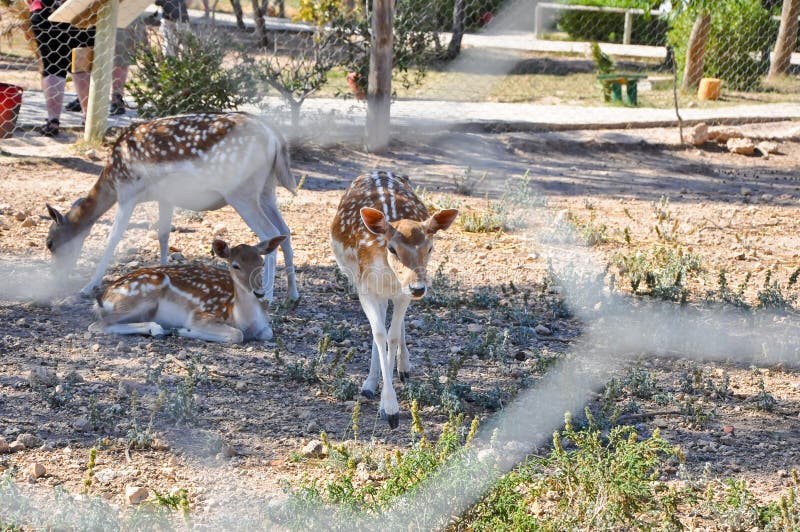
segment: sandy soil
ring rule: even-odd
[[[716,285],[719,269],[726,269],[731,287],[753,276],[745,296],[751,303],[768,270],[784,285],[798,265],[798,216],[800,144],[790,136],[779,140],[779,153],[766,158],[734,155],[714,147],[682,148],[664,140],[673,132],[506,133],[500,135],[453,133],[396,142],[380,157],[351,146],[303,146],[294,151],[295,174],[307,176],[303,189],[293,198],[283,190],[280,196],[284,216],[292,230],[302,298],[297,306],[273,308],[276,342],[227,346],[171,337],[159,339],[88,334],[91,302],[62,292],[46,303],[19,298],[47,268],[45,200],[64,208],[91,187],[102,165],[68,149],[52,157],[16,156],[5,150],[0,158],[0,257],[4,278],[0,300],[0,434],[10,443],[25,432],[42,439],[29,448],[0,456],[0,469],[19,468],[21,480],[32,462],[42,463],[48,473],[30,483],[81,492],[90,448],[100,448],[94,482],[89,491],[122,506],[125,486],[135,484],[165,492],[176,486],[188,488],[192,505],[201,513],[238,491],[279,495],[282,482],[296,485],[304,475],[324,478],[334,473],[318,460],[296,460],[294,453],[323,429],[335,441],[349,439],[353,401],[335,398],[331,365],[337,352],[356,351],[344,365],[345,375],[360,385],[368,370],[369,328],[356,299],[340,284],[328,242],[327,228],[342,192],[354,175],[376,167],[405,172],[432,198],[461,201],[462,208],[480,210],[503,189],[504,182],[528,171],[554,211],[565,211],[577,221],[606,225],[606,241],[591,248],[599,263],[614,262],[615,254],[655,243],[656,204],[666,196],[680,246],[700,256],[704,269],[690,284],[690,302],[700,302]],[[511,334],[507,357],[466,356],[457,377],[477,393],[497,390],[504,403],[548,368],[541,361],[561,356],[580,333],[583,324],[560,309],[558,294],[544,286],[547,268],[527,232],[474,234],[458,225],[440,236],[430,273],[439,267],[451,283],[458,283],[466,303],[412,305],[407,318],[414,322],[409,339],[417,380],[424,381],[434,371],[445,374],[448,362],[490,328],[522,330],[544,325],[552,334]],[[789,366],[754,368],[732,363],[693,363],[683,359],[645,358],[639,368],[652,374],[659,392],[695,395],[711,418],[703,425],[678,415],[642,416],[639,426],[644,433],[658,426],[663,436],[685,450],[688,470],[699,476],[707,464],[715,477],[744,477],[762,500],[776,499],[789,483],[788,471],[800,464],[800,374]],[[208,261],[213,229],[222,226],[230,242],[252,242],[252,235],[235,212],[228,208],[208,213],[178,213],[170,240],[171,250],[189,260]],[[153,229],[155,206],[139,208],[108,278],[158,260]],[[373,439],[377,449],[403,448],[409,444],[408,402],[401,403],[401,428],[392,432],[377,416],[377,401],[362,402],[361,440]],[[288,367],[318,358],[318,343],[327,332],[334,339],[319,372],[323,382],[297,382]],[[111,224],[107,214],[89,237],[74,283],[87,279]],[[192,369],[204,375],[186,396],[195,398],[194,418],[176,423],[174,414]],[[687,374],[719,384],[727,374],[731,394],[680,391]],[[469,197],[455,195],[453,176],[462,176],[466,168],[488,176]],[[422,409],[427,430],[434,436],[447,417],[439,407]],[[771,413],[756,408],[760,379],[778,403]],[[156,440],[140,450],[130,445],[131,434],[142,434],[151,421]],[[469,415],[490,416],[494,410],[479,401],[463,404]],[[645,413],[665,410],[652,400],[636,399]],[[795,124],[751,130],[764,138]]]

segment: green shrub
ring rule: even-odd
[[[256,92],[248,71],[241,62],[231,67],[223,64],[230,49],[220,37],[213,35],[196,35],[191,32],[182,32],[178,52],[175,56],[164,56],[160,47],[150,45],[140,48],[136,54],[135,63],[138,67],[135,76],[127,87],[138,108],[138,115],[144,118],[150,118],[197,112],[216,112],[235,109],[239,106],[256,100]]]
[[[533,458],[504,477],[460,520],[472,530],[613,530],[652,529],[656,523],[670,522],[674,519],[662,495],[663,487],[658,480],[658,468],[677,453],[656,431],[650,438],[639,438],[632,427],[614,427],[606,436],[594,425],[577,431],[567,418],[565,429],[553,435],[553,449],[547,457]]]
[[[611,42],[623,42],[625,13],[605,13],[586,11],[562,10],[558,20],[558,27],[572,38],[576,40]],[[665,45],[668,26],[666,19],[649,15],[634,15],[631,33],[631,43],[659,46]],[[636,8],[648,11],[659,7],[661,0],[570,0],[568,4],[622,8]]]
[[[763,8],[760,0],[720,0],[714,3],[711,12],[711,28],[705,55],[704,76],[720,78],[724,81],[724,86],[733,90],[750,91],[758,89],[761,77],[768,67],[767,62],[761,61],[762,54],[771,47],[777,34],[777,21],[771,20],[770,12]],[[697,13],[693,8],[679,11],[675,17],[668,35],[668,44],[673,47],[681,76],[684,71],[687,45]]]

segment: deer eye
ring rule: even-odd
[[[46,244],[47,249],[50,251],[52,251],[53,247],[53,240],[51,239],[47,239]]]
[[[388,251],[393,255],[397,256],[397,252],[394,246],[390,245],[388,247]]]
[[[235,270],[239,270],[242,268],[236,263],[232,263],[232,268]]]

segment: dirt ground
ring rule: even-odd
[[[328,242],[328,225],[344,188],[357,174],[377,167],[407,173],[434,201],[460,201],[463,209],[485,210],[487,198],[497,198],[507,179],[518,179],[527,171],[554,212],[563,211],[579,223],[606,226],[604,240],[591,248],[599,263],[612,262],[617,253],[657,242],[655,214],[666,197],[678,244],[701,257],[702,270],[690,285],[689,303],[702,302],[724,268],[731,287],[752,276],[744,296],[752,303],[768,271],[784,285],[799,264],[800,141],[795,122],[743,128],[758,138],[777,138],[779,153],[766,157],[734,155],[716,147],[688,148],[675,145],[675,131],[603,131],[560,133],[446,133],[396,141],[385,155],[371,155],[354,146],[296,147],[293,162],[296,175],[308,177],[296,198],[281,190],[282,213],[292,230],[301,299],[298,305],[273,308],[276,342],[228,346],[187,339],[107,336],[86,332],[92,320],[91,300],[73,297],[79,282],[87,280],[110,227],[110,215],[104,216],[87,241],[73,284],[43,303],[24,298],[47,270],[45,201],[64,209],[92,186],[102,164],[65,147],[57,157],[18,156],[20,141],[7,143],[0,157],[0,345],[0,434],[9,444],[26,432],[37,436],[26,449],[0,455],[0,470],[18,468],[17,479],[38,486],[60,486],[75,494],[83,491],[90,447],[99,449],[90,493],[124,506],[125,485],[137,485],[167,493],[174,487],[187,488],[193,509],[200,515],[236,492],[280,496],[283,483],[295,485],[305,476],[324,478],[333,474],[322,461],[299,459],[297,453],[323,429],[333,441],[349,440],[354,399],[336,399],[332,359],[354,347],[352,358],[343,362],[344,376],[360,385],[368,370],[370,331],[357,301],[341,284]],[[500,397],[499,403],[476,401],[462,405],[468,415],[487,416],[548,369],[542,362],[560,357],[580,333],[583,324],[559,307],[559,292],[546,285],[547,269],[528,231],[468,234],[460,224],[439,236],[430,274],[439,269],[468,301],[457,309],[444,304],[411,305],[409,344],[418,381],[447,372],[447,365],[487,330],[513,329],[506,357],[465,356],[457,377],[483,397]],[[694,363],[685,359],[645,358],[639,368],[653,376],[657,390],[679,396],[687,374],[719,385],[727,374],[730,393],[694,393],[710,418],[699,424],[679,415],[641,416],[639,427],[645,433],[659,426],[662,436],[684,450],[687,470],[696,476],[745,478],[761,500],[773,500],[787,489],[790,470],[800,466],[800,372],[789,366],[755,368],[733,363]],[[254,241],[251,233],[235,212],[229,208],[207,213],[178,212],[170,242],[174,260],[208,261],[213,230],[235,243]],[[138,209],[108,278],[157,261],[158,247],[153,229],[155,206]],[[361,403],[361,441],[373,440],[377,450],[409,446],[409,403],[401,401],[401,427],[393,432],[377,416],[377,400]],[[332,339],[318,381],[294,370],[319,357],[319,342],[326,334]],[[486,177],[469,197],[456,194],[453,176],[462,176],[467,168]],[[441,408],[429,406],[421,414],[432,437],[447,417]],[[760,380],[777,402],[772,412],[757,409]],[[139,448],[131,443],[149,427],[156,439]],[[42,463],[47,472],[37,479],[27,474],[32,463]],[[665,410],[651,400],[638,400],[643,412]],[[277,300],[284,296],[279,278]]]

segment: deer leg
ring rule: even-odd
[[[284,259],[287,278],[287,286],[288,298],[291,302],[299,299],[299,293],[297,288],[296,275],[293,262],[293,251],[290,238],[291,230],[285,222],[276,204],[273,196],[272,201],[266,200],[262,197],[262,207],[266,215],[270,221],[277,229],[281,235],[288,237],[280,244]]]
[[[360,394],[369,399],[373,399],[377,390],[380,374],[380,356],[377,343],[373,340],[372,344],[370,366],[369,373],[367,378],[362,385]],[[388,300],[381,302],[379,310],[380,315],[384,323],[388,304]]]
[[[207,341],[226,343],[242,343],[244,339],[242,331],[234,327],[221,323],[198,321],[193,320],[189,327],[177,329],[177,334],[183,337],[206,340]]]
[[[410,376],[411,367],[410,360],[410,354],[406,344],[405,333],[405,313],[410,302],[409,298],[402,298],[405,302],[401,302],[395,301],[391,325],[389,334],[390,350],[391,348],[392,338],[397,337],[397,368],[400,379],[404,383]]]
[[[392,355],[392,357],[397,356],[397,371],[400,375],[400,379],[405,382],[405,380],[408,376],[408,356],[404,356],[405,341],[403,339],[403,335],[405,326],[406,312],[411,301],[408,297],[401,296],[392,300],[393,305],[392,314],[392,322],[389,328],[389,351]],[[395,371],[393,366],[390,371]]]
[[[169,251],[168,242],[172,224],[173,212],[174,208],[172,204],[165,202],[159,202],[158,205],[159,209],[158,224],[158,237],[160,252],[160,262],[162,266],[167,264]]]
[[[251,195],[244,191],[233,196],[225,197],[226,201],[236,210],[245,222],[254,232],[260,240],[267,240],[280,235],[279,231],[271,222],[262,209],[258,201]],[[271,303],[273,299],[276,261],[274,252],[265,256],[265,264],[263,278],[263,286],[265,293],[265,299]]]
[[[382,379],[381,401],[380,402],[381,416],[387,420],[391,429],[399,427],[399,406],[394,388],[392,384],[392,375],[394,363],[394,355],[387,350],[387,333],[385,323],[385,314],[381,312],[383,308],[381,298],[368,294],[358,294],[362,307],[370,323],[373,335],[373,341],[377,345]]]
[[[140,334],[154,336],[163,336],[168,333],[161,325],[155,322],[109,323],[105,323],[100,319],[89,326],[89,332],[100,332],[108,334],[120,334],[124,335],[133,334]]]
[[[131,216],[135,207],[136,203],[120,203],[110,232],[106,249],[96,268],[94,275],[87,285],[80,291],[85,295],[91,294],[95,288],[99,286],[103,276],[109,265],[118,244],[127,228]]]

